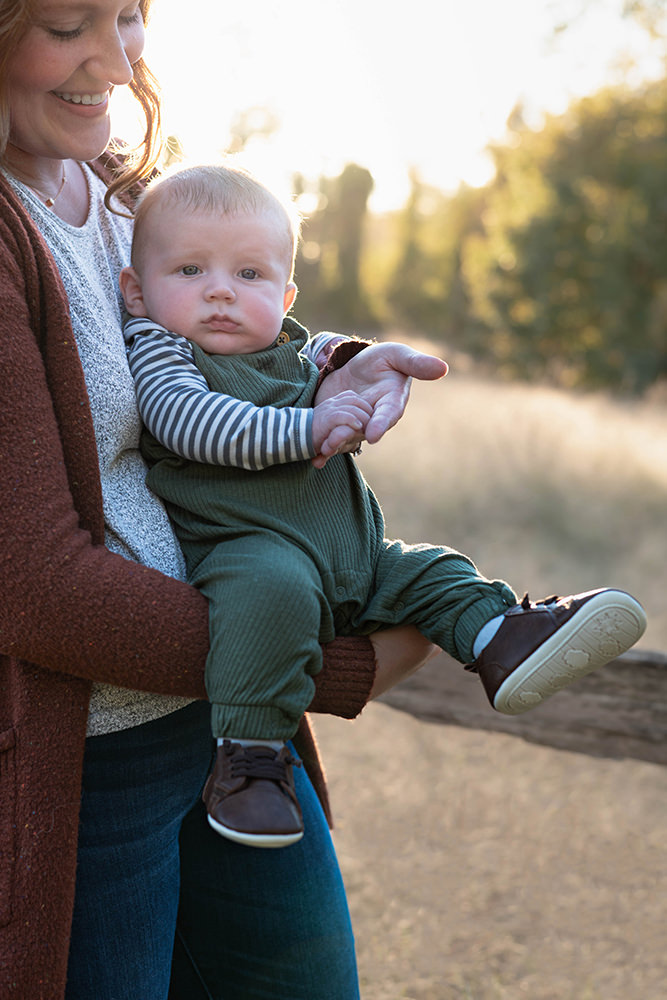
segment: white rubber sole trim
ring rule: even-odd
[[[291,845],[298,842],[303,836],[303,831],[293,834],[255,834],[245,833],[226,827],[207,815],[208,822],[217,833],[226,838],[245,845],[260,848],[277,848]]]
[[[495,695],[493,704],[495,709],[505,714],[514,715],[528,711],[571,683],[603,666],[630,648],[641,636],[645,630],[647,622],[643,608],[632,596],[622,591],[606,590],[593,597],[564,625],[527,658],[501,685]]]

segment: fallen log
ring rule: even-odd
[[[667,765],[667,657],[663,653],[633,649],[549,699],[537,708],[518,716],[502,715],[491,708],[479,679],[443,652],[412,677],[383,696],[381,700],[390,706],[428,721],[512,734],[531,742],[602,757],[636,759]]]

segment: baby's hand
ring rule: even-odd
[[[330,457],[337,453],[355,451],[359,446],[364,438],[365,427],[373,412],[372,405],[352,390],[346,390],[314,406],[312,429],[313,443],[317,451],[316,457],[311,460],[315,467],[322,468]]]

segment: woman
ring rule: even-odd
[[[307,767],[298,773],[308,832],[299,845],[280,852],[252,852],[220,840],[205,823],[199,797],[213,754],[202,680],[208,640],[206,602],[183,579],[182,559],[162,507],[146,490],[138,446],[139,424],[121,336],[116,274],[129,257],[131,220],[116,213],[131,205],[130,191],[153,167],[159,154],[159,103],[141,56],[149,0],[0,0],[0,310],[2,329],[3,396],[0,411],[0,458],[3,470],[1,536],[5,585],[0,624],[0,995],[28,1000],[143,1000],[274,997],[351,1000],[358,995],[353,944],[344,894],[325,820],[326,798],[316,749],[306,721],[297,747]],[[410,628],[364,640],[337,640],[327,650],[312,709],[349,717],[428,656],[432,647]],[[363,387],[382,406],[388,429],[403,412],[410,374],[420,376],[420,359],[407,350],[371,348],[325,378],[324,391]],[[129,85],[146,113],[146,136],[138,160],[128,168],[109,153],[109,102],[113,88]]]

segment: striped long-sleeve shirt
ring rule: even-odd
[[[124,329],[130,369],[135,381],[139,410],[147,429],[167,448],[181,457],[197,462],[241,467],[251,471],[277,464],[310,459],[316,454],[312,444],[312,409],[263,407],[220,393],[212,392],[195,363],[192,346],[187,340],[146,319],[132,318],[126,322]],[[338,334],[322,333],[309,339],[302,353],[312,361],[341,339]]]

